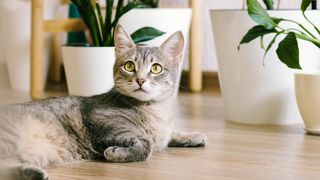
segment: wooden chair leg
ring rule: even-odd
[[[50,80],[54,82],[60,82],[61,80],[62,61],[61,48],[61,44],[60,33],[54,33],[53,41],[53,45],[52,60],[50,68]]]
[[[43,63],[44,65],[43,58],[44,43],[43,36],[44,38],[43,27],[43,0],[32,0],[32,21],[31,46],[31,83],[30,94],[33,99],[38,99],[43,97],[43,91],[44,87],[43,82],[44,84],[43,77],[44,73],[43,72]]]
[[[190,67],[189,74],[189,87],[192,92],[198,92],[202,90],[202,53],[201,30],[201,1],[197,0],[191,0],[191,4],[193,11],[191,30],[191,41],[190,46],[191,56],[189,62],[189,69]]]

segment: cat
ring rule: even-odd
[[[178,74],[184,42],[182,33],[179,31],[170,36],[160,47],[147,47],[136,45],[122,25],[118,25],[115,30],[115,52],[116,60],[114,66],[114,87],[109,91],[105,93],[88,97],[73,96],[52,98],[19,104],[9,105],[0,109],[0,177],[5,177],[9,179],[36,180],[44,180],[50,178],[44,168],[49,166],[73,161],[103,159],[109,162],[128,162],[143,161],[147,159],[153,151],[158,151],[168,147],[196,147],[205,146],[207,142],[207,136],[200,132],[188,133],[173,131],[173,122],[172,111],[175,100],[174,96],[177,85]]]

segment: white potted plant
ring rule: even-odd
[[[149,46],[158,46],[162,44],[170,35],[177,31],[181,31],[186,41],[182,58],[183,61],[187,55],[186,52],[187,47],[192,14],[192,8],[159,8],[159,0],[137,0],[135,1],[140,2],[148,6],[148,8],[140,8],[134,9],[126,14],[120,18],[120,23],[125,26],[127,31],[130,33],[134,32],[138,29],[145,26],[151,26],[167,33],[158,38],[145,42]],[[180,66],[184,65],[180,62]]]
[[[244,10],[211,11],[211,16],[218,59],[220,83],[226,112],[226,119],[240,123],[257,124],[290,124],[303,123],[296,103],[293,78],[294,74],[292,71],[288,71],[286,67],[277,60],[277,54],[273,52],[274,48],[269,43],[276,45],[279,44],[279,39],[281,35],[273,29],[269,29],[265,30],[259,26],[253,28],[246,38],[242,38],[255,23],[249,18],[250,13],[256,11],[253,7],[258,5],[256,0],[247,0],[248,12]],[[317,48],[303,41],[299,41],[300,45],[300,52],[305,55],[301,59],[301,65],[306,69],[311,68],[320,63],[318,61],[310,61],[311,57],[320,59],[320,53]],[[309,29],[311,28],[307,20],[305,20],[300,10],[268,10],[268,14],[273,17],[292,19],[298,21]],[[281,27],[286,28],[299,28],[300,25],[295,25],[295,22],[281,21]],[[306,11],[307,16],[311,19],[319,22],[318,15],[319,11]],[[249,44],[243,47],[238,51],[236,47],[241,43],[245,43],[249,40],[253,41]],[[259,48],[262,46],[270,53],[267,54]],[[281,19],[274,19],[276,24]],[[253,18],[258,18],[262,15],[258,15]],[[274,39],[275,34],[278,38]],[[256,36],[262,39],[255,38]],[[264,44],[263,41],[268,43]]]
[[[119,18],[134,8],[145,6],[142,3],[130,1],[125,5],[122,0],[117,1],[116,9],[113,8],[113,0],[106,0],[106,13],[104,21],[103,19],[100,6],[98,0],[94,6],[90,0],[71,0],[77,7],[82,19],[88,28],[92,39],[92,44],[88,45],[63,46],[62,48],[63,60],[66,72],[67,83],[69,94],[76,95],[89,96],[106,92],[113,87],[114,80],[113,79],[113,65],[115,60],[114,37],[113,37],[115,28],[119,21]],[[135,43],[140,43],[162,35],[165,32],[163,32],[151,27],[143,27],[131,34],[131,37]]]
[[[303,67],[302,61],[304,56],[309,56],[305,53],[312,53],[312,51],[308,52],[304,51],[300,52],[302,46],[298,46],[298,39],[309,43],[315,47],[315,48],[320,48],[320,31],[319,27],[320,23],[319,18],[315,19],[311,19],[307,13],[306,15],[306,9],[311,5],[311,0],[302,0],[301,5],[301,13],[305,20],[309,26],[306,26],[305,22],[300,21],[297,19],[281,18],[277,17],[271,17],[269,13],[263,9],[259,3],[255,0],[248,0],[248,13],[252,20],[254,20],[258,25],[252,27],[242,40],[241,43],[247,43],[254,39],[270,32],[274,35],[274,39],[278,39],[281,34],[285,36],[279,43],[276,52],[277,56],[283,64],[292,69],[296,69],[294,77],[295,83],[295,88],[297,101],[301,115],[304,121],[305,128],[308,133],[320,135],[320,117],[318,109],[320,104],[320,98],[319,94],[320,88],[320,75],[319,66],[315,67],[311,70]],[[319,63],[320,58],[319,54],[316,56],[310,57],[307,61],[318,61]],[[265,50],[266,53],[275,44],[273,39]],[[297,26],[283,26],[282,22],[289,22]],[[255,30],[259,27],[260,29],[258,36]],[[319,53],[319,49],[315,50]]]

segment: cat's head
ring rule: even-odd
[[[115,42],[116,60],[114,70],[115,88],[122,94],[132,97],[141,101],[158,101],[167,98],[172,97],[175,91],[177,81],[179,62],[180,64],[184,42],[182,33],[179,31],[170,36],[160,47],[145,47],[134,44],[134,43],[130,36],[121,25],[118,25],[115,30]]]

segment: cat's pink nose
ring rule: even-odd
[[[137,78],[136,81],[139,85],[140,86],[144,85],[143,84],[146,80],[143,78]]]

